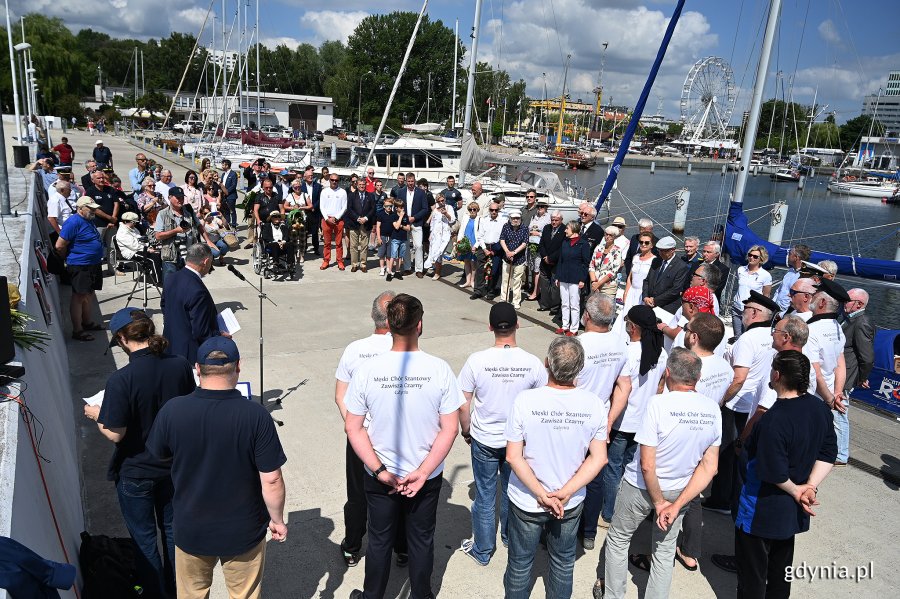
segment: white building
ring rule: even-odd
[[[900,140],[897,136],[889,137],[876,137],[862,137],[859,149],[853,159],[853,166],[880,170],[895,171],[900,167]]]
[[[226,98],[224,105],[229,124],[237,126],[243,123],[244,127],[254,129],[263,126],[277,125],[303,131],[323,131],[334,127],[334,103],[330,97],[310,96],[264,92],[258,95],[252,92],[242,94],[241,111],[243,115],[239,113],[236,95]],[[221,97],[201,97],[199,100],[201,117],[210,123],[221,122],[223,111],[223,102]]]
[[[875,117],[879,122],[885,125],[887,135],[897,136],[900,132],[900,71],[890,71],[887,84],[880,94],[871,94],[864,97],[862,114]]]
[[[238,53],[236,52],[224,52],[220,50],[216,51],[209,49],[207,55],[209,63],[221,67],[223,60],[223,53],[224,55],[224,61],[226,70],[230,72],[234,69],[237,63]]]

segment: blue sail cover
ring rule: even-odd
[[[628,150],[632,138],[638,125],[650,92],[681,14],[685,0],[679,0],[677,4],[660,45],[657,56],[651,68],[650,73],[633,112],[628,126],[621,140],[619,148],[608,176],[594,206],[599,213],[612,188]]]
[[[740,203],[732,202],[730,206],[724,240],[724,249],[731,258],[732,262],[742,265],[746,264],[746,254],[753,245],[761,245],[769,252],[769,261],[765,266],[769,268],[776,266],[787,266],[787,256],[790,248],[777,246],[760,238],[750,228]],[[813,251],[809,261],[833,260],[838,266],[839,274],[888,281],[900,281],[900,262],[895,261],[856,257]]]
[[[900,330],[877,330],[874,337],[875,365],[868,378],[869,388],[855,387],[850,395],[852,399],[862,401],[878,409],[900,416],[900,374],[895,373],[894,364],[894,357],[900,349]]]

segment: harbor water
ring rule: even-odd
[[[789,205],[782,246],[805,242],[812,250],[890,260],[894,259],[898,243],[897,232],[900,221],[900,206],[883,204],[876,198],[838,196],[827,191],[828,176],[821,175],[807,179],[803,190],[797,190],[797,182],[774,182],[767,175],[749,176],[744,199],[744,209],[752,229],[763,239],[767,239],[771,221],[769,213],[774,203],[781,201]],[[629,225],[628,235],[636,231],[636,220],[645,217],[655,220],[657,236],[670,235],[675,213],[675,192],[686,186],[691,192],[685,235],[695,235],[704,240],[709,239],[716,224],[724,224],[736,176],[736,172],[728,172],[723,176],[720,169],[693,169],[689,176],[684,169],[657,169],[653,175],[648,167],[625,167],[620,170],[617,189],[611,193],[610,216],[624,216]],[[900,284],[885,285],[859,278],[840,276],[838,280],[847,288],[860,287],[870,292],[870,313],[877,325],[886,328],[900,328]],[[596,199],[607,176],[607,166],[601,164],[590,170],[556,170],[561,178],[586,189],[586,198]],[[784,271],[776,268],[772,273],[775,283],[779,281]]]

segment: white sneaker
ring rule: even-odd
[[[381,267],[379,272],[379,276],[385,276],[386,272],[386,267]]]
[[[485,567],[489,564],[487,563],[483,563],[471,552],[474,547],[474,539],[467,539],[462,541],[461,545],[459,550],[471,558],[474,562],[480,566]]]

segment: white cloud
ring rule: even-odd
[[[843,45],[843,41],[834,23],[829,18],[819,24],[818,29],[819,34],[822,38],[822,39],[828,43],[838,45]]]
[[[335,40],[346,43],[348,38],[363,19],[369,16],[369,13],[362,11],[351,11],[347,12],[324,10],[326,11],[307,11],[301,19],[301,24],[314,32],[315,39],[320,42],[331,40]]]
[[[293,50],[303,43],[308,43],[308,41],[286,36],[281,36],[277,37],[262,37],[262,45],[270,49],[274,49],[280,45],[284,45]]]

